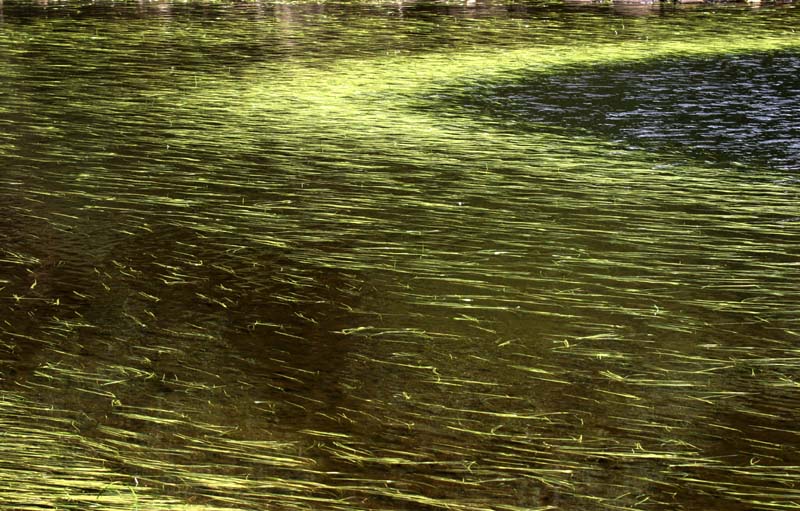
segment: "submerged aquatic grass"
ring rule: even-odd
[[[0,509],[449,509],[453,510],[642,509],[792,509],[799,470],[795,417],[798,362],[798,214],[795,176],[777,169],[725,167],[672,151],[646,151],[592,132],[516,126],[515,119],[452,105],[447,99],[462,93],[486,96],[502,84],[605,65],[632,66],[645,62],[797,49],[793,11],[699,10],[662,18],[625,19],[554,8],[469,20],[461,13],[394,12],[304,7],[198,11],[173,5],[171,16],[130,15],[135,9],[93,13],[77,20],[40,16],[30,25],[7,20],[0,33],[4,101],[0,103],[0,200],[8,214],[0,220],[1,389],[0,394]]]

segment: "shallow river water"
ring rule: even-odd
[[[450,4],[337,4],[56,2],[0,3],[0,510],[494,510],[779,510],[800,508],[800,13],[794,5],[607,6],[544,3]]]

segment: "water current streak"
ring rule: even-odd
[[[797,62],[794,10],[697,9],[636,18],[555,7],[502,8],[275,6],[69,6],[50,8],[5,6],[0,31],[0,442],[0,509],[175,509],[382,510],[792,509],[798,501],[797,407],[800,228],[795,166],[761,161],[709,161],[691,150],[638,146],[594,126],[526,117],[525,107],[492,104],[520,87],[542,94],[537,83],[623,69],[646,81],[677,62],[760,62],[765,54]]]

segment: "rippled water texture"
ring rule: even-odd
[[[604,136],[643,148],[684,153],[710,162],[756,167],[768,167],[797,173],[800,168],[800,56],[794,51],[682,59],[678,58],[632,65],[619,64],[544,76],[533,74],[528,81],[486,89],[483,94],[468,93],[454,97],[462,104],[472,103],[480,112],[491,111],[523,123],[532,123],[535,131],[543,124]]]
[[[505,510],[779,510],[799,507],[800,217],[798,185],[800,22],[795,6],[695,6],[431,5],[83,3],[0,4],[0,474],[0,510]]]

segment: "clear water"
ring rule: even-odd
[[[0,509],[558,510],[791,509],[798,499],[797,379],[800,375],[800,211],[798,207],[798,15],[794,6],[568,6],[556,4],[477,4],[53,3],[0,3],[0,491]]]

